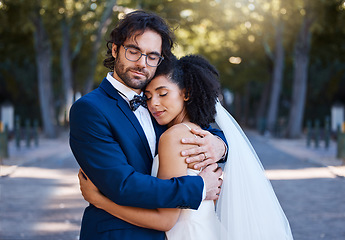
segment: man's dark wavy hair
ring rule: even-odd
[[[163,75],[166,76],[181,89],[186,89],[186,92],[188,99],[186,103],[186,110],[191,122],[197,124],[203,128],[208,127],[210,123],[214,123],[215,119],[216,110],[215,106],[220,89],[219,74],[215,67],[209,63],[206,59],[201,56],[195,55],[188,55],[178,60],[174,57],[170,58],[171,60],[162,62],[158,67],[154,77]]]
[[[162,54],[165,59],[169,59],[172,55],[171,50],[173,46],[174,41],[174,37],[173,33],[163,18],[153,13],[138,10],[127,14],[124,18],[119,21],[117,25],[110,34],[110,38],[107,42],[107,58],[103,62],[104,66],[112,70],[114,69],[115,58],[112,55],[112,44],[114,43],[117,47],[118,50],[124,42],[128,39],[134,36],[134,34],[139,35],[143,34],[147,29],[152,30],[158,33],[162,38]]]

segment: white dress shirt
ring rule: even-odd
[[[140,105],[133,113],[134,113],[143,129],[150,147],[152,157],[154,157],[156,149],[156,136],[152,122],[150,114],[147,108],[144,107]],[[107,79],[126,101],[129,105],[129,101],[133,99],[134,96],[138,94],[127,86],[115,79],[112,72],[107,73]],[[144,93],[139,94],[142,96],[143,94]]]

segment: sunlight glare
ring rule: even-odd
[[[253,43],[255,40],[255,36],[253,35],[249,35],[248,37],[248,41]]]
[[[325,178],[335,178],[336,176],[327,168],[306,168],[304,169],[283,169],[265,170],[266,177],[270,180],[283,180],[302,179]]]
[[[193,12],[191,9],[184,9],[186,10],[182,10],[180,13],[180,16],[183,18],[187,18],[191,16],[192,16]]]
[[[304,16],[306,15],[306,10],[305,9],[301,9],[300,12],[301,15]]]
[[[255,9],[255,5],[253,4],[249,4],[248,6],[249,10],[254,11]]]
[[[79,2],[78,1],[75,5],[75,7],[77,10],[81,10],[83,7],[83,5]]]
[[[217,4],[217,2],[216,1],[213,1],[209,2],[209,4],[211,7],[215,7]]]
[[[251,24],[248,20],[247,22],[244,23],[246,24],[244,24],[246,28],[249,28],[247,29],[251,28]]]
[[[90,36],[90,39],[93,43],[95,41],[97,37],[96,38],[96,34],[95,36],[94,34]]]
[[[97,8],[97,4],[96,3],[92,3],[90,7],[93,11],[94,10]]]
[[[125,15],[125,13],[122,13],[122,12],[118,14],[118,19],[123,19]]]
[[[242,60],[240,57],[235,57],[233,56],[229,58],[229,62],[233,64],[240,64]]]

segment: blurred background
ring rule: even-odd
[[[345,240],[345,164],[345,126],[344,121],[345,85],[345,0],[149,0],[0,0],[0,240],[22,239],[29,240],[64,240],[79,239],[79,232],[83,210],[87,203],[82,199],[77,178],[78,166],[69,148],[68,141],[69,109],[74,101],[98,86],[108,71],[102,63],[106,53],[106,40],[110,32],[123,15],[137,9],[142,9],[155,12],[167,20],[176,35],[175,54],[180,57],[187,54],[201,54],[219,69],[222,88],[221,101],[245,130],[266,169],[266,173],[289,220],[295,240]]]
[[[0,97],[2,128],[6,125],[10,132],[17,126],[36,125],[47,138],[55,138],[63,126],[68,126],[68,111],[74,100],[96,88],[108,71],[102,64],[106,52],[105,41],[111,30],[124,14],[137,9],[142,9],[155,12],[167,20],[175,32],[177,40],[174,52],[178,57],[187,54],[201,54],[214,64],[220,72],[223,94],[223,102],[243,127],[256,128],[260,133],[279,137],[298,138],[309,128],[317,124],[320,128],[328,125],[334,133],[344,120],[345,86],[345,0],[188,0],[74,0],[34,0],[30,1],[16,0],[0,0]]]

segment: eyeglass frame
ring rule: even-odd
[[[131,47],[127,47],[123,45],[122,45],[125,50],[125,57],[128,61],[135,62],[139,61],[143,55],[145,56],[145,63],[149,66],[153,67],[157,67],[161,64],[164,59],[164,57],[156,54],[153,55],[156,55],[158,58],[159,56],[158,64],[155,66],[150,65],[147,60],[147,58],[149,54],[144,54],[142,52],[138,49]],[[140,57],[136,60],[131,60],[127,58],[127,50],[130,49],[128,48],[133,49],[137,51],[141,54]]]

